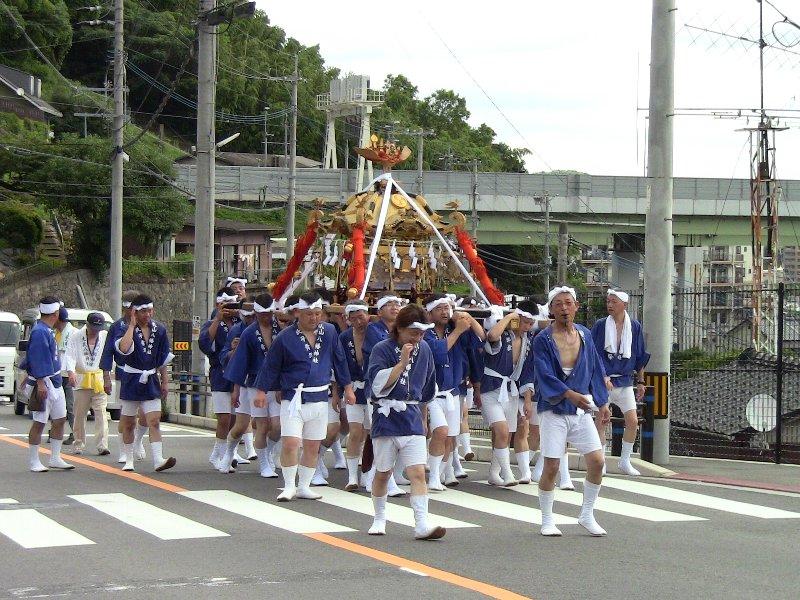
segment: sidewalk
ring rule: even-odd
[[[667,476],[668,478],[715,483],[789,492],[800,493],[800,465],[789,465],[748,461],[715,459],[675,456],[670,456],[670,463],[666,466],[676,474]]]

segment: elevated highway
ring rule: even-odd
[[[634,176],[548,175],[506,173],[478,173],[476,209],[479,217],[479,240],[486,245],[543,244],[544,210],[535,198],[550,195],[551,232],[557,232],[557,223],[567,222],[570,236],[586,244],[613,245],[613,234],[624,234],[632,238],[643,236],[647,203],[647,178]],[[676,178],[674,182],[674,233],[676,246],[747,245],[751,244],[749,179]],[[216,166],[217,202],[258,206],[262,201],[274,207],[288,196],[289,170],[282,168]],[[326,198],[332,205],[343,201],[356,190],[356,171],[343,169],[297,169],[297,193],[299,202],[308,202],[318,197]],[[423,175],[424,195],[431,207],[443,215],[447,213],[446,203],[457,200],[469,218],[472,206],[472,175],[468,172],[426,171]],[[781,181],[783,193],[780,205],[780,246],[800,246],[795,230],[800,228],[800,180]],[[195,190],[195,166],[177,165],[177,185],[189,191]],[[395,176],[409,193],[418,191],[416,171],[395,171]]]

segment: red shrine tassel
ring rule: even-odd
[[[360,223],[353,226],[351,241],[353,247],[352,254],[352,260],[348,276],[348,286],[356,289],[360,294],[365,284],[365,274],[364,245],[365,233],[364,231],[365,223]]]
[[[296,240],[293,256],[288,263],[284,272],[278,278],[272,291],[272,298],[279,299],[291,283],[294,274],[300,266],[310,248],[316,240],[317,234],[316,228],[318,223],[314,220],[309,222],[303,235]]]
[[[467,260],[478,282],[491,303],[497,305],[504,305],[505,301],[504,294],[494,286],[489,277],[482,259],[478,256],[475,244],[470,235],[463,229],[459,227],[455,231],[459,245]]]

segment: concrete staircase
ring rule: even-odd
[[[58,232],[52,223],[43,221],[43,237],[37,249],[37,253],[42,259],[51,260],[64,260],[65,256],[63,248],[63,242]]]

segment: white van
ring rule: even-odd
[[[16,364],[16,382],[23,381],[27,374],[18,367],[23,358],[24,351],[27,347],[27,343],[32,327],[41,315],[37,309],[28,309],[23,313],[22,324],[22,338]],[[88,309],[67,308],[69,321],[76,329],[85,326],[88,314],[92,312],[98,312],[103,316],[107,329],[114,321],[107,312]],[[118,419],[121,407],[119,402],[114,402],[113,398],[118,397],[112,392],[108,402],[107,409],[113,419]],[[23,397],[21,393],[15,393],[15,413],[19,415],[24,414],[27,398]],[[112,381],[113,386],[117,385],[117,381]],[[21,391],[18,386],[18,392]]]
[[[11,400],[15,395],[16,387],[15,366],[18,352],[17,345],[22,333],[22,323],[15,313],[0,311],[0,396],[7,397]]]

